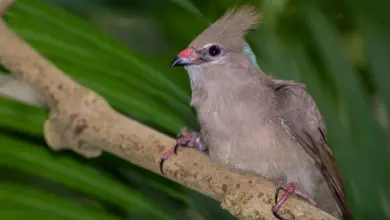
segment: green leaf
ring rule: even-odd
[[[390,27],[389,23],[390,19],[387,10],[383,10],[387,7],[390,7],[389,2],[383,1],[373,1],[368,4],[362,1],[354,2],[356,1],[347,1],[354,13],[354,18],[355,18],[362,36],[364,44],[366,50],[367,58],[370,63],[370,68],[372,72],[372,76],[377,86],[378,90],[385,102],[387,109],[387,118],[382,120],[387,120],[388,125],[390,118],[390,88],[387,83],[390,82],[390,74],[388,74],[390,55],[390,44],[388,40],[390,36]]]
[[[106,220],[116,220],[120,219],[109,215],[95,208],[88,207],[88,206],[75,203],[72,201],[64,199],[58,196],[51,195],[42,191],[31,188],[21,185],[0,183],[0,203],[2,208],[0,210],[0,216],[5,219],[16,219],[16,217],[22,217],[22,213],[26,214],[33,210],[31,217],[29,214],[28,220],[32,217],[43,216],[48,217],[49,215],[51,219],[63,219],[86,220],[93,220],[97,219]],[[37,212],[36,210],[38,210],[45,213],[45,214]],[[18,210],[18,213],[14,212]]]
[[[19,220],[23,219],[38,220],[46,219],[51,220],[51,219],[62,220],[70,220],[70,218],[65,217],[58,215],[54,213],[49,213],[45,211],[38,211],[34,209],[28,209],[24,206],[22,210],[20,206],[16,206],[19,204],[15,204],[14,207],[10,207],[13,209],[7,209],[1,208],[0,211],[0,216],[5,219],[10,220]],[[1,206],[3,205],[2,203]]]
[[[39,136],[43,136],[43,122],[47,119],[48,115],[45,110],[32,106],[17,102],[16,101],[0,97],[0,125],[15,129],[21,131],[34,135]]]
[[[344,172],[346,179],[346,183],[349,188],[359,191],[359,197],[373,199],[351,203],[354,211],[359,215],[364,216],[371,212],[377,213],[375,218],[380,219],[386,218],[385,212],[379,213],[377,209],[381,206],[381,196],[389,196],[388,192],[378,192],[378,190],[384,187],[390,180],[387,174],[386,163],[388,159],[386,147],[386,140],[379,126],[374,117],[373,109],[361,84],[354,69],[348,59],[344,47],[340,38],[335,34],[335,30],[329,23],[321,12],[311,4],[306,4],[304,12],[309,26],[319,50],[329,72],[333,78],[341,99],[344,103],[343,107],[346,109],[348,123],[353,137],[353,145],[340,146],[345,152],[355,152],[347,158],[338,158],[348,160],[348,167],[360,167],[358,172]],[[355,194],[353,199],[358,199]]]
[[[92,195],[104,200],[125,208],[131,211],[158,217],[162,219],[170,219],[168,215],[158,208],[153,206],[153,202],[132,189],[128,186],[125,186],[94,169],[79,163],[65,156],[55,156],[43,148],[36,146],[29,146],[20,141],[14,140],[4,136],[0,136],[0,141],[2,144],[0,147],[0,164],[11,167],[64,184],[70,187]]]
[[[199,10],[191,1],[187,0],[169,0],[179,5],[185,9],[189,12],[191,12],[191,13],[200,17],[203,17],[203,15]]]

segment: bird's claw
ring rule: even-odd
[[[279,203],[278,202],[279,192],[282,190],[284,190],[281,184],[281,182],[279,182],[278,186],[276,188],[275,195],[274,196],[275,204]]]
[[[164,162],[165,161],[174,154],[178,154],[177,153],[178,148],[182,146],[185,147],[196,148],[202,151],[204,151],[204,149],[203,145],[199,140],[199,133],[197,132],[187,132],[187,128],[183,127],[180,132],[177,136],[177,140],[175,146],[170,149],[166,152],[164,154],[160,161],[160,170],[162,174],[164,174],[163,170],[163,166]]]
[[[272,212],[275,217],[280,220],[288,220],[282,217],[278,214],[278,209],[274,208],[275,206],[272,208]]]
[[[160,168],[160,172],[165,175],[164,171],[163,170],[163,165],[165,160],[167,160],[171,155],[172,157],[172,155],[177,147],[178,144],[176,143],[174,147],[170,149],[166,152],[164,154],[161,159],[159,164]]]
[[[286,220],[285,218],[281,217],[278,213],[278,211],[283,205],[287,200],[288,198],[294,194],[298,195],[303,198],[307,200],[308,200],[311,205],[316,206],[316,203],[310,195],[300,188],[298,187],[296,183],[292,182],[286,184],[282,181],[280,181],[276,189],[275,194],[275,204],[272,208],[272,212],[275,217],[280,220]],[[278,197],[280,190],[284,190],[286,192],[278,202]]]

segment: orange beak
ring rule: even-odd
[[[191,48],[186,48],[179,53],[172,62],[171,64],[171,68],[173,67],[180,66],[184,66],[194,64],[197,59],[198,61],[198,56],[195,49]]]

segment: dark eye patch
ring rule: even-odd
[[[212,56],[213,57],[217,56],[221,54],[221,49],[220,47],[216,45],[213,45],[209,47],[208,50],[208,55]]]
[[[220,58],[224,55],[225,51],[223,47],[222,46],[217,44],[214,44],[204,48],[201,52],[202,56],[204,60],[211,61],[216,60]]]

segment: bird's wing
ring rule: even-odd
[[[352,219],[348,208],[346,202],[345,192],[343,180],[340,174],[330,148],[328,147],[327,142],[325,123],[318,109],[316,104],[312,98],[307,92],[304,85],[293,81],[278,80],[271,78],[271,86],[274,90],[278,98],[278,106],[281,112],[281,119],[283,120],[286,130],[313,159],[321,172],[344,214],[348,219]]]

